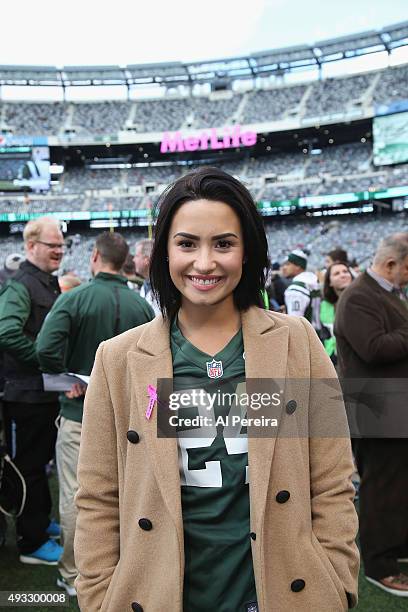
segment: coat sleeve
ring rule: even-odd
[[[60,373],[66,371],[66,356],[67,342],[72,332],[72,322],[75,318],[75,311],[73,311],[69,294],[65,294],[60,296],[52,307],[45,320],[36,341],[36,349],[37,355],[41,369],[45,372]]]
[[[357,514],[353,503],[354,491],[351,476],[354,471],[349,433],[346,415],[337,384],[337,377],[331,362],[311,325],[305,319],[301,319],[306,329],[309,338],[311,379],[309,428],[312,527],[313,531],[344,587],[350,608],[356,606],[358,595],[359,553],[355,542],[358,528]]]
[[[367,297],[356,293],[346,297],[349,298],[338,307],[342,310],[337,315],[334,330],[345,338],[356,353],[365,363],[374,365],[399,361],[408,355],[408,326],[405,322],[400,328],[387,333],[384,325],[384,319],[381,309],[373,308],[372,303],[367,301]]]
[[[2,290],[0,296],[0,350],[8,352],[19,361],[28,365],[37,365],[36,354],[33,341],[24,334],[23,330],[31,310],[31,302],[29,294],[25,286],[20,283],[10,280]]]
[[[75,584],[77,590],[80,609],[89,612],[96,612],[100,610],[119,559],[120,548],[119,537],[118,461],[114,414],[103,359],[104,342],[98,349],[84,403],[84,414],[77,476],[79,488],[76,497],[78,512],[75,537],[75,556],[78,574]]]

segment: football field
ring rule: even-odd
[[[21,591],[51,591],[65,593],[56,587],[57,573],[57,568],[39,565],[35,566],[26,565],[19,562],[16,548],[13,523],[9,519],[6,546],[0,549],[0,591],[8,591],[13,589]],[[371,585],[365,580],[361,570],[359,588],[359,605],[355,610],[359,612],[400,612],[407,611],[408,607],[407,598],[401,598],[390,595]],[[79,610],[77,605],[76,598],[70,598],[70,606],[58,609],[75,612]],[[32,608],[44,612],[54,612],[57,608],[40,605]],[[57,485],[55,475],[51,479],[54,500],[57,501]],[[14,607],[6,609],[26,611],[27,607]],[[408,565],[401,565],[401,570],[408,571]]]

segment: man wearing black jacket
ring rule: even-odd
[[[21,561],[30,564],[57,564],[63,549],[50,538],[59,535],[59,527],[50,521],[51,499],[45,467],[54,455],[56,432],[55,422],[59,407],[57,393],[44,393],[34,342],[48,312],[60,293],[57,278],[51,274],[58,270],[63,255],[64,241],[58,223],[52,218],[43,217],[27,223],[23,234],[26,253],[26,259],[15,276],[6,283],[0,293],[0,350],[4,351],[4,413],[7,445],[9,454],[21,472],[26,482],[26,501],[23,513],[17,521],[17,538]]]
[[[408,233],[398,233],[385,238],[380,245],[371,268],[361,275],[344,291],[337,304],[334,331],[337,339],[338,361],[341,375],[346,378],[346,388],[352,388],[357,408],[357,420],[360,437],[353,441],[357,465],[361,477],[360,496],[360,539],[366,577],[372,583],[391,594],[408,597],[408,575],[400,572],[397,559],[408,556],[408,415],[407,411],[408,377],[408,308],[402,288],[408,284]]]

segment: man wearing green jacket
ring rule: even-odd
[[[63,550],[52,538],[59,535],[59,526],[50,520],[52,504],[46,469],[46,465],[54,456],[57,431],[54,423],[59,409],[57,393],[44,392],[41,375],[35,349],[35,340],[46,316],[60,293],[57,278],[54,274],[60,266],[64,249],[64,239],[57,221],[53,218],[42,217],[27,222],[23,234],[26,259],[14,276],[5,283],[0,292],[0,351],[4,351],[4,393],[3,404],[6,441],[8,453],[25,480],[25,501],[23,511],[16,521],[17,544],[21,563],[56,565]]]
[[[154,316],[154,312],[146,301],[127,287],[127,279],[121,276],[120,271],[130,249],[121,234],[105,232],[98,236],[91,257],[92,280],[61,295],[47,316],[36,343],[38,360],[43,371],[50,373],[72,372],[87,375],[91,374],[96,350],[101,342],[134,327],[150,321]],[[60,521],[64,544],[64,552],[59,564],[60,576],[56,583],[71,595],[75,594],[74,581],[77,575],[73,550],[76,516],[74,498],[77,488],[76,473],[79,449],[84,396],[79,394],[84,391],[75,386],[72,391],[60,396],[61,408],[56,450],[60,489]]]

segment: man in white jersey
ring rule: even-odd
[[[302,316],[309,320],[316,330],[320,329],[320,318],[319,314],[321,297],[319,284],[317,276],[312,272],[306,271],[307,265],[307,255],[301,250],[294,250],[289,255],[286,262],[282,266],[283,275],[287,278],[291,279],[291,283],[286,290],[284,295],[286,310],[287,314],[294,316]]]

